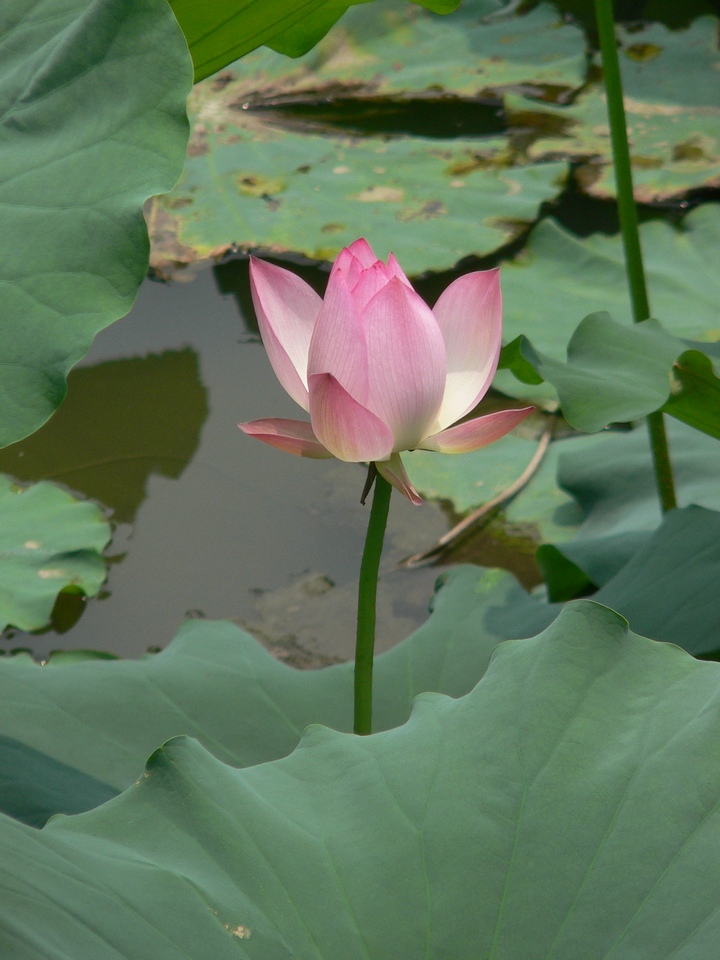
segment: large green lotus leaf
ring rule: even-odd
[[[430,269],[448,269],[467,254],[487,254],[514,238],[537,217],[540,204],[562,192],[567,170],[563,162],[506,168],[493,161],[504,148],[504,141],[489,140],[480,149],[476,140],[440,140],[419,137],[385,140],[375,137],[325,136],[281,130],[235,109],[218,108],[196,117],[193,138],[183,177],[171,194],[155,201],[150,227],[154,247],[150,263],[161,273],[194,260],[220,255],[230,249],[259,247],[274,254],[291,251],[318,260],[332,260],[343,247],[364,235],[381,258],[393,250],[407,273],[417,274]]]
[[[37,432],[0,452],[0,468],[22,480],[54,479],[111,508],[116,523],[131,523],[144,497],[148,479],[153,473],[177,479],[196,451],[201,429],[207,415],[207,394],[199,375],[197,355],[190,348],[143,357],[123,358],[72,370],[68,378],[68,396],[54,417]]]
[[[200,80],[221,69],[261,45],[266,44],[288,56],[299,56],[315,45],[338,20],[353,3],[364,3],[368,0],[305,0],[301,4],[294,0],[195,0],[170,0],[170,4],[186,37],[193,60],[196,80]],[[447,13],[457,6],[458,0],[414,0],[423,6],[438,13]],[[497,5],[493,0],[484,0],[485,7],[493,11]]]
[[[11,624],[23,630],[35,630],[44,627],[49,621],[59,591],[71,589],[92,596],[97,594],[106,576],[105,566],[101,553],[111,538],[111,530],[100,509],[94,503],[77,501],[71,495],[50,483],[43,482],[24,488],[15,484],[11,478],[0,474],[0,630]]]
[[[719,665],[694,661],[679,649],[631,634],[621,616],[585,600],[570,606],[545,634],[500,646],[482,682],[460,701],[426,693],[417,701],[408,724],[382,735],[360,738],[314,726],[290,757],[244,771],[229,769],[191,740],[176,739],[151,756],[144,776],[126,794],[87,814],[57,819],[40,832],[2,819],[3,952],[25,960],[100,960],[133,956],[167,960],[191,957],[236,958],[494,957],[505,960],[619,960],[630,956],[658,960],[713,960],[720,932],[716,890],[720,881],[720,780],[716,773]]]
[[[636,199],[647,203],[702,186],[720,184],[720,110],[716,93],[720,54],[717,43],[718,21],[716,17],[700,17],[686,31],[671,31],[658,23],[640,32],[623,33],[622,63],[626,113]],[[601,82],[596,80],[576,103],[568,107],[538,106],[514,97],[506,101],[511,126],[527,126],[533,133],[528,156],[535,160],[552,154],[593,161],[580,175],[584,188],[597,196],[614,196],[616,190],[606,103]]]
[[[401,0],[386,0],[382,3],[367,3],[349,10],[339,25],[307,55],[293,62],[268,50],[255,51],[223,73],[222,81],[230,99],[251,109],[257,106],[320,102],[325,98],[435,98],[439,95],[470,98],[511,88],[577,88],[585,81],[586,55],[583,32],[573,25],[562,24],[555,9],[543,4],[526,16],[497,20],[482,17],[496,5],[486,0],[466,0],[451,16],[436,17]]]
[[[694,654],[703,654],[720,649],[720,602],[716,585],[720,580],[720,511],[691,506],[667,514],[658,530],[652,534],[622,570],[595,595],[594,599],[625,613],[636,631],[657,639],[673,642]]]
[[[0,736],[0,789],[3,812],[28,824],[39,827],[43,826],[51,812],[79,813],[99,805],[116,795],[116,791],[108,785],[69,766],[8,737]]]
[[[0,447],[28,435],[47,419],[65,396],[67,370],[85,354],[96,332],[129,311],[148,265],[148,241],[141,207],[148,197],[170,189],[181,172],[187,138],[185,100],[191,84],[191,66],[184,39],[165,0],[84,0],[4,0],[0,38],[0,149],[3,159],[0,195],[4,218],[0,244],[3,332],[0,348]]]
[[[319,721],[342,731],[351,728],[352,668],[351,663],[310,672],[296,671],[278,662],[245,633],[228,623],[188,622],[164,653],[135,662],[52,659],[42,668],[26,656],[0,661],[0,727],[13,748],[0,755],[0,777],[7,785],[3,810],[34,824],[56,812],[86,809],[98,803],[98,791],[126,788],[140,773],[144,759],[157,743],[175,734],[192,734],[223,761],[242,767],[284,756],[295,747],[306,724]],[[426,690],[457,696],[467,693],[484,673],[493,650],[502,640],[532,635],[553,621],[562,608],[529,595],[508,572],[465,566],[449,572],[429,621],[404,642],[376,659],[375,721],[377,729],[390,729],[406,722],[413,696]],[[615,606],[634,624],[652,627],[655,635],[700,653],[716,648],[719,607],[716,585],[720,564],[720,517],[715,513],[693,508],[673,513],[636,558],[596,595],[602,602]]]
[[[53,658],[43,667],[27,656],[0,659],[0,730],[13,742],[115,789],[125,789],[141,772],[145,757],[163,741],[178,734],[193,735],[224,761],[243,767],[286,755],[296,746],[303,729],[314,721],[342,730],[352,729],[352,663],[311,671],[298,671],[274,659],[257,641],[231,623],[194,620],[185,623],[172,643],[161,653],[133,661]],[[495,608],[524,602],[528,597],[511,575],[468,567],[453,573],[435,599],[432,617],[405,641],[375,659],[375,727],[382,730],[406,722],[414,696],[428,689],[458,696],[466,693],[484,672],[492,649],[507,636],[483,626],[485,603]],[[3,773],[5,780],[26,779],[24,762]],[[46,815],[66,808],[61,805],[48,808]],[[29,790],[29,807],[35,795]]]
[[[662,409],[717,438],[720,434],[720,381],[714,373],[711,359],[697,350],[688,350],[689,343],[670,335],[653,319],[631,325],[617,323],[605,312],[583,318],[567,346],[567,362],[563,363],[536,350],[527,338],[521,337],[506,347],[507,359],[501,358],[501,365],[508,366],[522,380],[526,378],[527,366],[556,389],[564,418],[576,429],[585,432],[597,432],[612,423],[634,421]]]
[[[692,506],[669,512],[656,531],[643,538],[638,549],[626,564],[593,595],[593,599],[616,610],[628,619],[633,628],[656,639],[675,643],[693,654],[705,654],[720,649],[720,602],[717,585],[720,574],[720,512]],[[514,611],[505,610],[490,621],[497,630],[511,636],[527,636],[544,627],[561,608],[558,603],[537,604],[533,607],[526,604]],[[567,590],[568,574],[562,570],[551,570],[554,580],[550,581],[550,593],[560,600]],[[573,556],[566,543],[558,549]],[[540,555],[554,548],[544,546],[538,551]],[[571,577],[569,582],[577,584],[578,580]]]
[[[559,551],[587,574],[591,582],[599,586],[605,583],[623,567],[658,525],[662,516],[653,472],[647,429],[641,426],[629,432],[597,436],[597,443],[581,450],[569,444],[559,461],[558,482],[576,501],[584,514],[584,520],[575,538],[560,545]],[[698,504],[713,510],[720,510],[720,447],[715,440],[676,421],[665,420],[679,506]]]
[[[505,262],[502,273],[504,300],[504,336],[506,343],[521,335],[528,336],[534,347],[558,360],[564,359],[567,345],[581,318],[593,313],[607,310],[616,321],[632,323],[621,237],[596,234],[581,240],[547,218],[533,229],[528,244],[517,258]],[[686,339],[708,341],[720,338],[717,304],[720,300],[720,275],[715,268],[715,251],[720,244],[720,204],[704,204],[686,216],[680,229],[658,221],[645,223],[640,228],[652,313],[669,333]],[[549,387],[519,383],[508,371],[500,371],[494,385],[512,396],[535,398],[549,395]]]

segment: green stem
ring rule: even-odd
[[[618,57],[612,6],[612,0],[595,0],[595,6],[610,126],[618,200],[618,208],[634,322],[639,323],[651,317],[639,236],[636,207],[634,200],[621,75]],[[676,507],[675,491],[663,416],[659,411],[647,416],[657,486],[663,511]]]
[[[376,616],[376,602],[378,573],[392,489],[391,485],[380,474],[376,474],[373,499],[361,565],[359,584],[354,686],[354,733],[363,735],[372,733],[372,687]],[[373,463],[370,470],[375,471]]]

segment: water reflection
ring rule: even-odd
[[[167,644],[189,612],[213,618],[237,618],[276,638],[277,604],[270,603],[269,593],[284,595],[311,570],[338,585],[330,597],[320,597],[326,616],[313,604],[291,613],[292,627],[303,643],[312,633],[314,654],[332,659],[346,654],[354,615],[354,593],[368,513],[358,502],[365,474],[362,466],[289,457],[242,436],[235,422],[266,416],[297,417],[297,408],[280,387],[253,330],[246,281],[247,264],[241,262],[229,267],[202,271],[192,283],[144,284],[132,314],[100,333],[86,358],[71,376],[69,398],[42,431],[3,452],[0,469],[28,481],[51,477],[112,507],[117,526],[110,550],[120,561],[110,565],[104,599],[92,599],[57,618],[54,628],[37,637],[16,632],[6,647],[30,647],[40,657],[55,649],[97,649],[134,657]],[[381,588],[389,615],[380,632],[383,647],[425,619],[435,571],[396,571],[398,560],[430,544],[448,528],[444,517],[432,503],[416,508],[398,496],[392,506]],[[307,269],[321,290],[327,274]],[[340,623],[338,605],[348,614]],[[84,605],[79,622],[68,628]]]
[[[68,395],[58,411],[38,432],[0,452],[0,470],[24,481],[54,480],[109,507],[115,523],[132,523],[145,496],[150,475],[178,479],[198,448],[201,428],[208,414],[207,392],[200,379],[198,357],[194,350],[187,348],[154,355],[112,360],[73,370],[68,377]]]

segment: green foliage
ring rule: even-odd
[[[626,563],[592,598],[622,613],[636,630],[655,639],[675,643],[693,654],[706,654],[720,649],[720,631],[717,626],[720,607],[717,596],[717,579],[720,572],[720,513],[693,506],[669,512],[658,529],[643,540]],[[552,547],[543,546],[539,550],[552,599],[572,596],[573,589],[583,589],[581,565],[570,566],[563,554],[573,557],[573,552],[564,544],[559,558],[551,556]],[[538,620],[541,611],[536,611],[526,622],[517,621],[513,627],[520,634],[547,621]],[[591,553],[586,543],[585,558]]]
[[[302,4],[289,0],[237,0],[231,2],[216,0],[170,0],[170,4],[186,38],[193,60],[196,81],[203,79],[262,45],[268,45],[283,54],[295,57],[302,55],[312,48],[354,3],[364,3],[368,0],[306,0]],[[414,0],[423,6],[438,13],[447,13],[457,6],[458,0]]]
[[[191,150],[181,182],[172,193],[156,202],[156,223],[161,225],[162,239],[153,245],[152,266],[164,276],[176,264],[218,255],[230,247],[261,248],[276,253],[296,251],[311,259],[329,260],[360,235],[368,237],[378,257],[393,251],[409,273],[449,268],[466,253],[487,254],[515,237],[536,218],[540,204],[562,192],[566,174],[565,164],[551,163],[514,168],[477,165],[476,141],[457,139],[444,141],[420,137],[390,140],[375,138],[320,137],[305,133],[243,129],[247,116],[237,111],[220,129],[201,133],[207,150]],[[489,156],[497,151],[497,144],[484,143]]]
[[[455,514],[464,515],[502,493],[522,474],[535,453],[537,440],[528,438],[522,428],[489,447],[461,455],[441,457],[431,452],[417,451],[403,457],[411,480],[424,497],[449,502]],[[592,437],[552,442],[540,466],[526,487],[503,508],[503,515],[509,525],[520,527],[539,542],[565,540],[573,536],[584,516],[569,494],[557,483],[558,459],[568,450],[591,451],[607,437],[599,438]]]
[[[60,810],[89,808],[98,802],[98,790],[110,792],[127,788],[140,774],[144,760],[156,744],[179,734],[195,735],[221,761],[244,767],[282,757],[295,748],[306,725],[319,722],[338,730],[352,729],[352,664],[344,664],[317,671],[296,671],[278,662],[252,638],[227,622],[189,621],[163,653],[134,661],[52,660],[43,668],[23,656],[0,661],[1,727],[14,746],[1,760],[0,778],[13,787],[9,812],[35,823]],[[385,731],[406,722],[413,698],[426,690],[462,697],[484,674],[493,650],[503,640],[531,635],[549,625],[563,608],[528,595],[510,574],[468,566],[454,569],[438,594],[430,620],[401,644],[375,659],[375,728]],[[720,608],[716,587],[720,566],[720,513],[695,507],[669,514],[660,528],[595,596],[598,601],[621,611],[633,627],[701,654],[720,648],[717,625]],[[46,769],[60,768],[64,779],[48,791]]]
[[[284,756],[295,748],[306,725],[319,722],[340,730],[352,729],[352,665],[348,663],[316,671],[297,671],[275,660],[257,641],[229,622],[188,621],[164,652],[134,661],[69,660],[53,657],[44,668],[25,656],[0,660],[0,728],[24,749],[117,791],[128,787],[140,774],[146,758],[160,742],[182,733],[196,737],[222,761],[243,767]],[[414,696],[432,689],[454,696],[465,694],[483,674],[493,649],[506,636],[483,624],[478,598],[499,604],[509,595],[525,596],[511,576],[471,568],[458,582],[455,578],[437,595],[432,618],[409,638],[375,660],[375,727],[383,730],[406,722]],[[24,755],[19,751],[6,759],[14,765],[1,773],[6,782],[19,781],[15,794],[26,788],[28,806],[36,818],[43,793],[42,782],[33,783],[26,771]],[[77,793],[77,785],[68,780],[70,793],[62,802],[80,804],[86,795]],[[87,807],[97,802],[94,787],[86,797]],[[47,806],[45,817],[67,807]]]
[[[646,428],[640,425],[636,429],[553,441],[541,466],[527,486],[502,510],[505,521],[534,535],[541,544],[538,559],[553,600],[567,600],[586,589],[602,587],[624,568],[662,521]],[[410,477],[424,496],[449,501],[456,512],[464,515],[491,499],[518,477],[532,456],[533,443],[519,436],[508,436],[499,443],[496,458],[490,448],[459,456],[442,458],[418,451],[407,458]],[[720,470],[720,449],[713,439],[672,420],[667,425],[672,463],[680,506],[695,504],[720,512],[720,492],[717,481]]]
[[[191,740],[176,739],[151,756],[145,775],[125,795],[88,814],[55,820],[39,834],[11,820],[1,821],[4,953],[32,960],[89,959],[144,955],[163,960],[185,957],[460,956],[607,958],[628,954],[685,960],[712,956],[720,933],[715,890],[719,882],[720,786],[713,774],[717,736],[718,665],[696,662],[680,650],[633,635],[618,615],[591,602],[573,603],[545,634],[499,648],[482,683],[460,701],[424,694],[407,725],[380,736],[359,738],[316,727],[307,732],[298,750],[283,760],[240,771],[229,769]]]
[[[605,310],[619,323],[630,323],[631,315],[620,236],[593,235],[581,240],[550,220],[543,220],[534,230],[519,256],[503,264],[504,336],[507,343],[524,334],[536,350],[561,360],[580,318]],[[642,224],[640,231],[653,316],[670,333],[683,339],[710,341],[720,338],[717,307],[720,297],[720,280],[714,267],[715,251],[720,244],[720,204],[711,203],[698,207],[684,218],[680,230],[658,220]],[[506,394],[532,399],[555,395],[547,386],[520,383],[510,373],[502,370],[495,383]]]
[[[501,367],[510,368],[523,383],[532,382],[528,366],[536,376],[552,384],[557,392],[563,415],[570,425],[584,432],[596,432],[615,422],[629,422],[661,409],[714,436],[719,438],[720,380],[715,376],[710,359],[697,350],[686,351],[687,342],[668,335],[656,321],[650,320],[631,326],[617,323],[606,313],[587,316],[572,335],[567,348],[567,364],[537,351],[524,336],[509,344],[501,361]]]
[[[562,25],[554,9],[543,3],[525,17],[509,18],[486,16],[499,6],[494,0],[465,0],[451,16],[437,17],[407,4],[406,0],[386,0],[357,6],[349,10],[335,30],[306,55],[293,63],[269,50],[258,50],[234,64],[222,74],[235,102],[249,102],[251,107],[288,98],[307,104],[318,103],[324,98],[350,98],[358,108],[369,98],[423,98],[428,109],[436,96],[472,98],[500,94],[507,89],[523,90],[545,86],[580,88],[585,76],[585,44],[579,28]],[[202,102],[209,98],[212,84],[205,84]]]
[[[185,100],[192,79],[186,45],[165,0],[86,0],[80,4],[66,0],[8,0],[3,5],[4,27],[0,41],[0,152],[4,158],[0,198],[5,216],[0,241],[1,280],[3,293],[3,336],[0,348],[0,447],[32,433],[47,419],[65,396],[67,370],[85,354],[96,332],[129,311],[147,267],[148,245],[142,210],[146,198],[171,188],[181,171],[187,137]]]
[[[567,442],[565,454],[559,458],[558,482],[577,502],[584,517],[576,537],[559,547],[563,554],[584,571],[595,586],[602,586],[625,565],[658,525],[661,515],[649,453],[648,433],[643,425],[631,431],[600,436],[584,447]],[[716,511],[720,509],[720,489],[716,480],[720,474],[720,449],[714,440],[679,423],[670,421],[667,425],[671,458],[680,507],[697,504]]]
[[[116,795],[116,791],[107,785],[71,767],[6,736],[0,736],[0,789],[3,798],[2,805],[3,811],[16,819],[35,827],[43,826],[51,812],[68,814],[79,813],[91,807],[98,806]]]
[[[549,602],[502,571],[463,567],[448,574],[426,625],[376,660],[375,737],[351,737],[352,665],[302,673],[288,668],[232,623],[191,621],[163,653],[129,663],[81,652],[53,656],[43,667],[22,655],[0,659],[0,798],[1,860],[0,955],[27,960],[206,957],[464,957],[712,960],[720,933],[717,904],[720,781],[716,776],[718,666],[630,633],[621,617],[595,602],[561,602],[599,586],[594,598],[628,618],[631,629],[705,655],[720,650],[720,539],[718,358],[717,337],[719,206],[706,203],[675,228],[657,221],[642,228],[655,321],[623,327],[629,313],[620,237],[577,238],[545,219],[504,273],[507,347],[498,385],[519,396],[560,401],[567,421],[587,432],[661,408],[704,434],[673,422],[669,440],[683,508],[660,518],[644,430],[554,441],[539,473],[505,515],[546,542],[539,551]],[[562,190],[569,160],[579,162],[578,186],[599,198],[614,195],[604,105],[581,31],[544,4],[517,18],[493,0],[474,0],[445,22],[404,3],[360,5],[317,50],[291,65],[265,50],[197,89],[192,102],[193,141],[183,180],[169,198],[150,207],[157,268],[218,254],[235,244],[326,260],[362,232],[383,255],[393,248],[410,273],[448,268],[469,254],[487,255],[521,234]],[[192,72],[185,42],[164,0],[8,1],[0,46],[4,314],[0,430],[5,468],[27,479],[51,473],[114,507],[117,519],[130,520],[150,471],[176,475],[195,447],[207,401],[190,356],[185,396],[168,396],[160,433],[175,419],[188,427],[180,447],[141,443],[136,426],[150,392],[164,392],[161,357],[147,361],[147,391],[124,397],[125,360],[76,373],[85,413],[101,388],[121,399],[122,433],[103,417],[55,450],[44,449],[43,435],[21,444],[61,403],[68,371],[101,328],[128,311],[149,259],[142,204],[177,180],[187,136],[184,102]],[[620,31],[639,199],[664,198],[718,182],[715,18],[704,17],[680,35],[660,26]],[[59,589],[98,592],[109,529],[98,510],[43,482],[24,490],[0,477],[0,618],[27,630],[45,625]],[[350,6],[348,0],[173,2],[200,77],[264,43],[292,56],[305,53]],[[528,434],[507,439],[489,466],[487,451],[455,458],[415,453],[409,471],[421,490],[467,511],[514,479],[534,451]],[[491,97],[485,138],[416,135],[406,103],[473,105]],[[142,465],[120,490],[84,486],[65,467],[84,443]],[[385,132],[363,137],[366,105],[390,109]],[[333,98],[352,102],[344,127],[340,110],[319,108]],[[322,125],[312,133],[290,125],[310,115]],[[434,12],[451,10],[454,0],[426,0]]]
[[[673,380],[670,396],[663,407],[664,411],[698,429],[720,439],[720,380],[717,375],[718,365],[711,357],[718,357],[717,344],[703,346],[703,350],[688,350],[678,358],[673,368]]]
[[[23,630],[40,629],[48,623],[57,594],[63,590],[80,591],[89,596],[97,594],[106,574],[101,552],[110,540],[111,530],[96,504],[78,501],[64,491],[49,483],[42,482],[26,488],[19,487],[8,477],[0,475],[0,630],[11,624]]]
[[[458,125],[445,118],[461,102],[475,125],[484,117],[485,133],[504,129],[497,99],[505,89],[577,88],[582,82],[586,55],[581,31],[571,26],[562,27],[555,12],[544,4],[524,18],[489,20],[482,18],[492,4],[468,1],[449,17],[437,18],[397,1],[359,5],[315,50],[293,64],[266,50],[258,51],[195,89],[190,104],[194,132],[184,176],[173,192],[156,202],[152,264],[165,275],[178,265],[218,254],[234,246],[300,253],[312,259],[329,260],[359,235],[367,236],[379,256],[394,251],[409,273],[448,269],[467,254],[486,255],[519,235],[537,216],[540,204],[559,195],[565,180],[566,163],[517,164],[506,136],[476,138],[458,137]]]

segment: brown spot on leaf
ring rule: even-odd
[[[631,166],[638,169],[655,169],[661,167],[663,163],[662,159],[658,157],[631,156]]]
[[[193,198],[179,196],[181,197],[167,197],[164,202],[164,205],[166,209],[174,210],[186,207],[193,203]]]
[[[238,191],[241,195],[246,196],[265,199],[272,197],[276,194],[282,192],[286,189],[286,183],[280,178],[267,176],[262,174],[241,173],[236,176],[236,182]]]
[[[466,159],[457,161],[445,168],[444,173],[454,178],[464,176],[477,170],[488,169],[494,169],[507,165],[507,161],[505,157],[497,154],[493,155],[476,153],[470,156]]]
[[[373,186],[363,191],[354,198],[361,202],[398,202],[402,200],[405,192],[400,188],[384,186]]]
[[[655,58],[661,53],[663,48],[655,44],[649,43],[637,43],[625,48],[625,53],[628,58],[637,62],[644,62]]]
[[[444,203],[438,200],[430,200],[423,203],[421,207],[414,209],[406,209],[399,212],[396,216],[399,221],[406,222],[416,220],[427,221],[447,214],[447,209]]]
[[[320,232],[324,234],[336,234],[344,231],[345,229],[344,224],[331,222],[323,225]]]
[[[674,162],[689,161],[693,161],[697,162],[704,161],[713,161],[714,158],[706,152],[701,137],[693,137],[684,142],[674,145],[672,153],[672,158]]]

